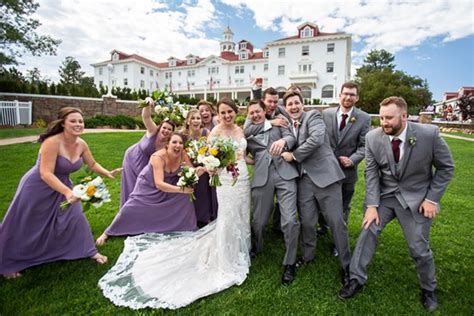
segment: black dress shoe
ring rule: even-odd
[[[284,285],[288,285],[293,282],[293,281],[295,277],[295,265],[285,265],[284,267],[284,271],[282,277],[282,284]]]
[[[430,291],[422,289],[422,303],[425,309],[426,309],[430,312],[432,312],[438,309],[439,305],[438,304],[437,298],[434,291]]]
[[[343,286],[346,286],[350,281],[350,275],[349,266],[346,266],[348,267],[342,269],[341,272],[341,282]]]
[[[317,237],[321,237],[327,234],[329,227],[325,225],[324,226],[320,226],[317,230]]]
[[[303,257],[301,257],[297,259],[295,265],[296,268],[300,268],[312,262],[312,260],[306,261],[305,261]]]
[[[339,298],[343,299],[347,299],[351,298],[363,289],[363,285],[359,283],[356,279],[351,279],[348,283],[343,286],[338,295]]]

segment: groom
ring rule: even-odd
[[[369,132],[366,137],[366,165],[365,172],[366,184],[365,213],[363,221],[363,227],[357,242],[350,265],[350,282],[339,291],[339,298],[349,299],[359,292],[367,280],[367,267],[375,251],[377,238],[388,223],[396,217],[400,224],[409,248],[410,254],[415,262],[422,294],[422,304],[429,312],[438,309],[438,303],[434,292],[436,287],[435,268],[432,252],[429,245],[429,232],[432,221],[439,211],[439,202],[454,172],[454,165],[447,143],[440,137],[438,128],[432,125],[407,122],[407,104],[402,97],[388,97],[380,103],[380,117],[381,127]]]

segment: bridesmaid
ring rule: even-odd
[[[209,176],[207,173],[203,173],[200,177],[198,183],[195,188],[195,192],[196,199],[194,202],[198,226],[201,228],[217,217],[217,211],[218,207],[217,202],[216,189],[209,186]],[[184,134],[187,136],[188,140],[197,140],[201,137],[207,137],[210,132],[208,129],[202,127],[202,121],[200,113],[196,108],[189,111],[186,120],[186,124]]]
[[[210,131],[219,123],[213,105],[209,102],[205,100],[200,100],[197,105],[197,107],[201,115],[203,126],[205,128],[209,130]]]
[[[142,170],[148,163],[151,155],[156,151],[163,148],[168,141],[171,134],[175,129],[174,123],[170,121],[164,121],[158,126],[156,125],[151,116],[152,107],[154,106],[152,98],[147,98],[145,101],[151,105],[142,109],[142,118],[147,130],[146,133],[140,141],[128,148],[125,153],[122,166],[123,168],[121,182],[121,186],[120,207],[122,207],[128,199],[134,188],[138,176]]]
[[[107,262],[107,258],[96,251],[90,227],[83,213],[81,204],[73,195],[69,174],[79,169],[84,162],[96,173],[111,179],[120,169],[108,171],[95,161],[86,142],[79,137],[84,129],[83,113],[77,108],[66,107],[59,110],[59,119],[51,123],[46,133],[38,137],[41,145],[36,165],[25,174],[20,181],[17,191],[0,227],[0,273],[7,278],[15,278],[21,276],[20,271],[33,266],[60,260],[70,260],[89,257],[102,265]],[[60,205],[65,200],[72,204],[65,210],[61,209]]]
[[[182,163],[191,166],[190,160],[184,150],[184,140],[182,135],[173,133],[166,146],[152,155],[149,163],[142,171],[138,177],[136,185],[128,200],[122,207],[111,224],[96,241],[96,245],[103,245],[109,236],[136,235],[144,233],[152,233],[178,231],[191,231],[197,229],[195,209],[188,196],[195,191],[191,188],[181,188],[177,184]],[[206,171],[202,166],[197,168],[198,176]]]

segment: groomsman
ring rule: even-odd
[[[345,179],[342,182],[342,200],[343,204],[344,220],[348,223],[351,201],[355,190],[355,186],[358,179],[358,164],[365,158],[365,137],[370,128],[371,122],[370,116],[365,112],[355,107],[359,98],[358,93],[358,85],[352,82],[346,82],[341,87],[339,98],[339,106],[336,108],[331,108],[322,112],[324,122],[326,126],[330,142],[331,147],[345,175]],[[320,232],[324,232],[328,227],[323,217],[319,218]]]
[[[349,269],[350,257],[347,227],[343,217],[341,187],[341,181],[345,177],[329,144],[329,140],[323,120],[319,111],[303,112],[303,98],[298,92],[288,91],[284,97],[285,108],[291,119],[290,126],[297,140],[297,148],[292,152],[283,152],[282,156],[287,162],[296,161],[299,168],[300,178],[298,184],[298,208],[300,217],[303,254],[297,265],[301,266],[313,260],[315,256],[316,246],[316,225],[319,214],[323,214],[333,233],[335,246],[339,253],[339,258],[342,269],[341,280],[343,284],[349,282]]]
[[[434,311],[439,307],[435,293],[436,283],[433,255],[429,245],[429,232],[432,221],[439,211],[439,203],[454,173],[454,165],[448,146],[440,136],[437,126],[407,122],[407,105],[404,99],[399,97],[388,97],[380,103],[380,117],[381,127],[369,132],[366,137],[366,166],[365,171],[366,185],[365,212],[362,229],[355,248],[350,267],[350,282],[340,290],[339,297],[343,299],[351,298],[362,289],[367,280],[367,268],[375,251],[378,237],[386,225],[396,217],[400,224],[409,248],[410,254],[415,262],[422,293],[422,304],[428,311]]]
[[[265,117],[265,106],[261,100],[251,100],[248,106],[248,116],[253,124],[244,130],[247,141],[247,148],[254,158],[254,167],[253,178],[251,183],[253,208],[252,233],[255,253],[263,251],[263,240],[265,228],[274,205],[274,198],[275,192],[280,205],[281,215],[281,227],[285,240],[286,252],[283,264],[285,268],[282,278],[282,283],[286,285],[291,283],[294,279],[294,267],[296,259],[300,225],[297,218],[297,211],[296,207],[297,199],[296,193],[297,189],[296,180],[298,173],[294,165],[283,160],[280,154],[284,148],[292,148],[296,141],[293,135],[288,128],[273,126]]]

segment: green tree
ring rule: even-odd
[[[393,95],[403,97],[406,101],[409,107],[409,113],[413,114],[417,114],[419,110],[432,102],[432,95],[429,89],[427,81],[417,76],[411,76],[400,70],[395,70],[394,56],[385,50],[378,51],[373,49],[367,56],[362,66],[357,70],[356,79],[359,85],[359,100],[358,104],[361,108],[370,113],[378,113],[379,109],[379,103],[385,98]]]
[[[21,57],[24,53],[28,52],[35,56],[39,56],[43,54],[50,55],[56,55],[56,48],[62,42],[45,35],[39,35],[35,30],[41,25],[39,21],[31,17],[40,5],[31,0],[4,0],[0,2],[0,12],[2,12],[2,17],[0,21],[0,67],[6,65],[18,65],[17,58]]]
[[[65,57],[65,59],[59,69],[58,72],[61,79],[60,80],[61,83],[67,86],[77,84],[79,84],[82,77],[84,76],[85,72],[81,71],[81,67],[78,61],[72,56]]]
[[[32,84],[38,84],[41,80],[41,75],[40,70],[36,67],[32,68],[34,69],[27,70],[27,74],[26,77],[28,81]]]

